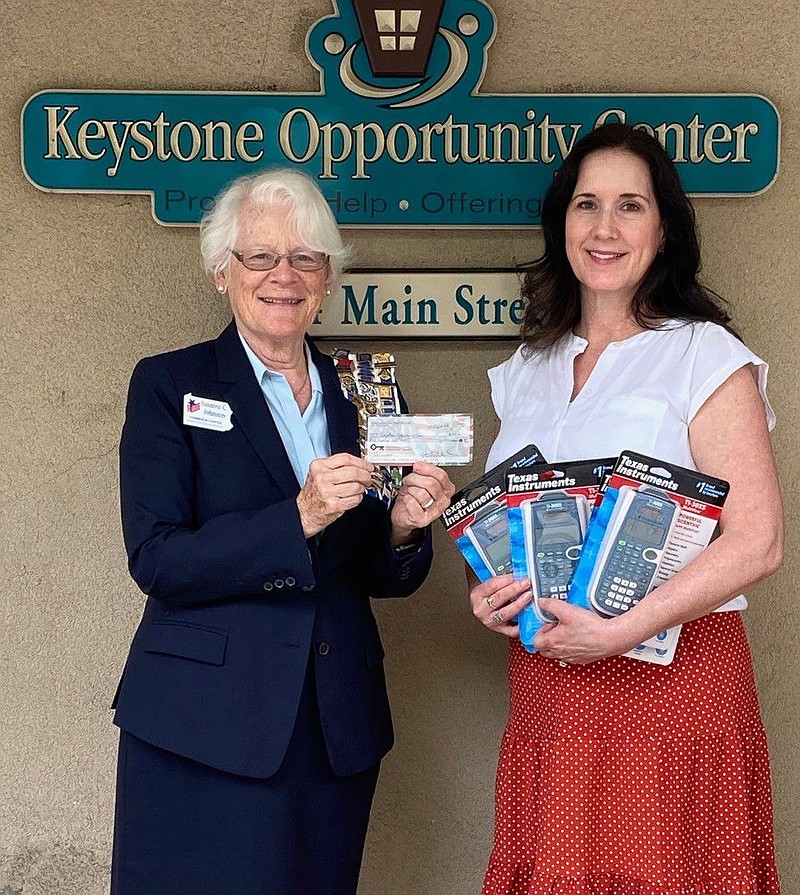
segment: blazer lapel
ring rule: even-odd
[[[332,454],[345,452],[356,455],[361,455],[358,440],[358,413],[354,404],[346,398],[342,390],[332,357],[321,352],[309,338],[312,359],[319,373],[322,384],[329,436]]]
[[[360,456],[360,449],[358,439],[358,412],[355,406],[343,393],[332,357],[319,351],[309,338],[312,359],[319,372],[322,384],[330,444],[332,454],[345,453]],[[347,513],[326,527],[320,535],[319,547],[325,555],[332,555],[340,558],[350,554],[357,547],[353,537],[352,520]]]
[[[300,487],[277,428],[243,348],[234,322],[231,322],[216,340],[218,379],[229,386],[223,390],[225,399],[231,405],[233,425],[240,427],[263,463],[288,500],[299,493]]]

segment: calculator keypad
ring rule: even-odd
[[[601,577],[598,588],[599,601],[605,610],[612,614],[621,614],[636,605],[647,593],[656,568],[655,564],[642,559],[642,546],[628,543],[625,539],[619,539],[614,547],[607,564],[608,571]]]
[[[563,548],[558,550],[538,551],[536,555],[536,572],[541,596],[565,600],[569,586],[577,561],[568,559],[565,555]]]

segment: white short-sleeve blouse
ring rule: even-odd
[[[522,346],[507,361],[489,370],[492,399],[502,426],[488,454],[486,469],[491,468],[531,442],[537,445],[548,462],[617,456],[625,448],[696,470],[689,442],[689,424],[711,394],[735,371],[752,363],[770,430],[775,426],[775,416],[766,396],[768,365],[723,327],[710,322],[694,323],[673,320],[656,330],[646,330],[624,340],[609,344],[598,360],[581,392],[570,402],[573,385],[573,361],[587,347],[587,341],[569,332],[548,348],[525,351]],[[727,603],[723,609],[745,608],[744,597]]]

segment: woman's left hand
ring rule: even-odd
[[[413,464],[412,472],[405,476],[391,512],[392,534],[391,538],[393,546],[399,546],[410,541],[416,531],[426,527],[439,517],[449,504],[455,488],[447,473],[442,469],[429,463],[420,461]]]
[[[624,653],[637,644],[628,642],[625,632],[618,619],[606,619],[589,610],[555,599],[543,599],[538,603],[544,611],[556,617],[557,621],[542,628],[534,638],[534,646],[543,657],[555,659],[564,663],[581,665]]]

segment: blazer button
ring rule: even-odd
[[[330,650],[330,646],[325,642],[323,642],[318,645],[318,651],[319,655],[324,656],[328,654]]]
[[[273,586],[272,582],[268,581],[263,582],[263,590],[268,592],[273,590]]]
[[[304,585],[303,585],[301,589],[305,592],[309,592],[313,590],[314,589],[314,585],[308,584]]]
[[[294,587],[296,583],[296,579],[292,576],[288,576],[283,580],[285,580],[285,584],[290,587]]]
[[[283,587],[284,585],[284,580],[280,578],[279,578],[274,581],[274,586],[279,589]]]

